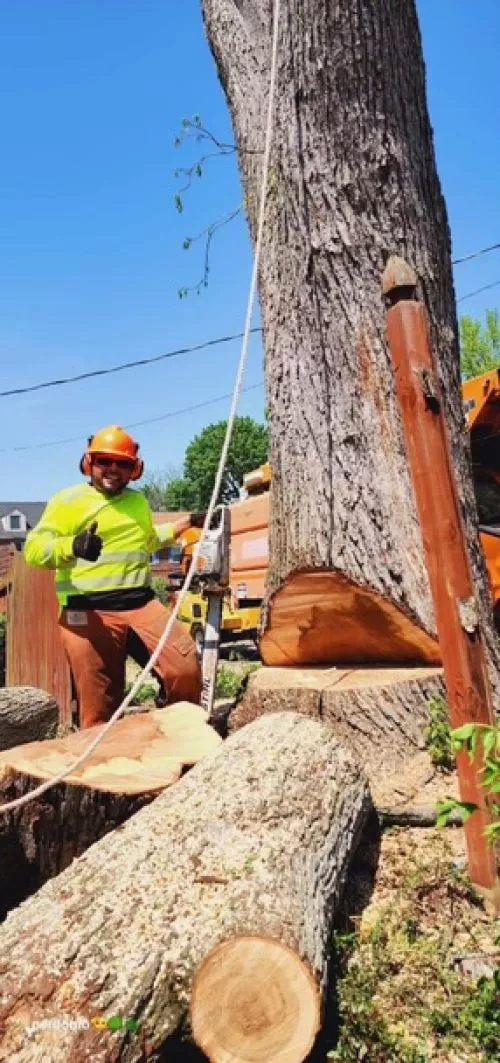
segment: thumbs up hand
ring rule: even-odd
[[[97,526],[97,521],[94,521],[88,530],[77,535],[73,541],[73,552],[74,556],[94,563],[99,557],[102,549],[102,538],[96,534]]]

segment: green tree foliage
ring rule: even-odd
[[[158,472],[149,473],[144,481],[141,485],[141,490],[147,499],[153,511],[161,511],[170,508],[165,503],[165,496],[171,483],[175,481],[180,475],[180,470],[172,468],[167,468]]]
[[[180,477],[171,481],[168,485],[165,494],[165,509],[170,510],[189,510],[197,507],[196,494],[194,486],[185,478]]]
[[[467,315],[462,316],[459,323],[460,335],[461,371],[464,379],[470,379],[500,365],[500,316],[498,310],[487,310],[485,324]]]
[[[224,439],[227,422],[222,421],[205,427],[187,447],[182,477],[176,469],[151,474],[141,487],[153,511],[176,511],[204,509],[209,503]],[[258,423],[250,417],[245,416],[236,418],[219,500],[226,503],[236,498],[245,473],[258,467],[267,460],[268,446],[268,431],[266,425]]]
[[[179,475],[179,471],[167,471],[150,474],[141,488],[153,511],[157,512],[170,510],[179,511],[194,509],[197,505],[193,485]]]
[[[266,425],[258,423],[248,416],[236,417],[220,494],[220,501],[226,503],[236,498],[245,473],[259,466],[267,460],[268,448],[268,431]],[[189,445],[186,451],[184,467],[184,477],[194,488],[196,495],[196,507],[205,508],[209,502],[221,453],[227,422],[222,421],[207,426]]]

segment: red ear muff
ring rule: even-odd
[[[137,458],[130,478],[132,481],[136,481],[142,476],[144,469],[144,463],[141,458]]]
[[[79,467],[81,472],[84,476],[91,476],[91,459],[89,453],[85,452],[82,457],[80,461]]]
[[[80,472],[85,476],[91,476],[91,459],[88,450],[82,455],[79,465]],[[89,435],[87,443],[89,448],[94,437],[93,435]]]

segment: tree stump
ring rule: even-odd
[[[32,687],[12,687],[0,687],[0,751],[25,743],[55,737],[58,724],[58,707],[53,697],[40,689]]]
[[[209,1050],[211,1060],[302,1061],[308,1054],[319,1026],[333,916],[370,802],[367,785],[352,757],[330,729],[293,713],[264,718],[228,739],[221,748],[116,831],[106,836],[8,917],[0,931],[0,967],[5,1059],[26,1063],[50,1058],[51,1063],[110,1063],[155,1060],[167,1040],[185,1022],[191,1001],[195,1038]],[[90,1021],[95,1016],[129,1019],[129,1030],[96,1028]],[[40,1029],[33,1024],[50,1019],[68,1020],[66,1028]],[[130,1021],[140,1026],[130,1033]]]
[[[327,723],[341,740],[347,743],[369,776],[393,771],[424,745],[426,728],[429,722],[428,705],[431,699],[445,695],[442,668],[334,668],[282,668],[264,667],[250,675],[244,696],[229,716],[228,730],[233,733],[261,715],[285,710],[298,712]]]
[[[0,919],[12,907],[35,891],[47,879],[57,874],[99,838],[122,823],[164,789],[179,779],[184,768],[192,765],[219,746],[221,739],[206,722],[206,716],[199,706],[181,703],[164,709],[120,719],[86,761],[63,781],[20,808],[0,815]],[[36,787],[40,780],[50,779],[72,764],[102,729],[100,725],[62,738],[20,746],[0,755],[0,805],[23,795]]]

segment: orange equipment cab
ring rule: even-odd
[[[229,592],[223,607],[221,641],[256,640],[260,619],[261,606],[264,595],[268,561],[269,490],[271,475],[270,466],[266,464],[245,476],[243,485],[247,497],[231,503],[230,579]],[[201,594],[194,589],[184,596],[179,613],[179,620],[187,627],[195,641],[199,652],[202,650],[207,603]],[[190,562],[194,544],[199,540],[201,532],[193,528],[183,533],[179,540],[184,550],[183,569],[185,574]]]
[[[470,436],[474,484],[478,509],[480,538],[486,561],[494,607],[496,625],[500,630],[500,366],[462,384],[463,404]]]

